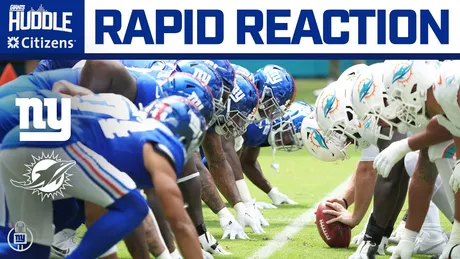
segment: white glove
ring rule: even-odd
[[[250,201],[245,203],[245,205],[250,213],[256,215],[257,218],[261,226],[269,226],[269,224],[267,220],[264,217],[261,212],[257,209],[255,205],[256,201],[257,200],[253,199]]]
[[[298,203],[290,199],[289,198],[288,196],[280,192],[279,191],[277,187],[273,187],[275,188],[272,188],[268,194],[268,195],[275,205],[286,204],[291,204],[295,205],[298,204]]]
[[[214,257],[209,253],[202,249],[202,251],[203,259],[214,259]]]
[[[232,254],[226,251],[225,251],[215,238],[208,232],[207,232],[200,236],[199,235],[199,240],[201,244],[202,249],[211,254],[228,255]]]
[[[415,245],[415,241],[418,234],[417,232],[406,229],[405,228],[401,238],[401,239],[394,251],[391,258],[389,259],[410,259],[412,255]]]
[[[220,223],[221,227],[223,230],[223,234],[221,238],[222,239],[226,239],[228,238],[232,240],[237,239],[249,239],[249,238],[246,234],[243,227],[240,224],[234,217],[234,216],[230,214],[219,218]]]
[[[455,194],[458,190],[460,186],[460,168],[459,164],[460,160],[457,160],[457,161],[453,170],[453,172],[449,182],[451,187]]]
[[[237,203],[234,208],[237,212],[237,219],[238,221],[243,227],[250,226],[254,232],[255,234],[265,233],[265,232],[261,226],[260,221],[254,211],[255,210],[248,210],[243,203]]]
[[[443,252],[439,258],[440,259],[451,259],[460,258],[460,244],[456,244],[448,242],[447,246],[444,248]],[[456,257],[457,256],[459,257]]]
[[[365,234],[363,229],[363,231],[362,232],[355,236],[353,238],[351,242],[351,244],[355,244],[359,246],[363,240]]]
[[[402,140],[394,142],[385,149],[378,154],[374,161],[373,166],[378,172],[381,176],[385,178],[389,175],[391,170],[395,164],[403,158],[408,153],[412,151],[408,144],[408,138]]]
[[[255,205],[257,209],[277,209],[277,207],[271,204],[264,202],[256,202]]]

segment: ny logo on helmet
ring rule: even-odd
[[[195,93],[197,92],[193,92],[186,98],[189,100],[199,109],[197,110],[202,110],[204,106],[201,101],[197,94]]]
[[[212,77],[211,76],[211,75],[200,69],[196,68],[193,73],[193,76],[200,80],[205,84],[208,85]]]
[[[234,87],[231,95],[230,96],[231,100],[236,103],[243,99],[245,96],[244,92],[242,91],[238,85],[234,85],[236,86]]]
[[[273,85],[278,83],[282,81],[282,76],[280,72],[277,70],[273,69],[269,71],[268,70],[267,77],[267,81],[268,83]]]

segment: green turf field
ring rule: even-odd
[[[224,248],[233,254],[229,256],[218,256],[214,258],[249,258],[258,250],[263,247],[278,233],[282,231],[297,217],[310,208],[350,176],[359,157],[358,153],[350,150],[350,160],[339,162],[327,163],[319,161],[310,156],[306,150],[290,153],[277,152],[277,162],[281,165],[279,174],[274,174],[270,168],[272,161],[271,151],[267,149],[261,153],[260,162],[267,177],[273,185],[279,188],[281,192],[285,193],[292,199],[300,203],[297,205],[281,205],[278,209],[262,210],[262,212],[271,225],[265,228],[266,234],[259,235],[253,234],[250,228],[245,229],[251,240],[236,241],[224,240],[220,241]],[[331,249],[323,242],[314,223],[310,222],[307,226],[294,236],[289,237],[287,243],[273,254],[270,258],[287,258],[291,259],[302,258],[324,258],[331,259],[348,258],[354,251],[356,247],[352,246],[348,249]],[[326,80],[297,80],[297,100],[305,101],[313,105],[315,98],[311,92],[315,89],[325,87]],[[217,216],[204,206],[205,221],[208,229],[216,238],[220,239],[222,233]],[[270,202],[269,197],[248,182],[252,195],[259,201]],[[130,257],[123,243],[119,243],[119,258],[130,258]],[[353,230],[353,235],[358,234],[364,226],[366,219]],[[450,229],[449,223],[442,217],[444,229]],[[79,238],[84,234],[84,226],[79,231]],[[428,256],[414,256],[414,258],[431,258]],[[390,256],[379,256],[378,258],[390,258]]]

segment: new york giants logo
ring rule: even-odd
[[[38,141],[42,142],[55,141],[66,141],[70,139],[71,135],[71,100],[68,98],[61,98],[61,116],[60,121],[58,118],[57,99],[53,98],[44,98],[44,102],[37,98],[16,98],[15,105],[19,107],[19,113],[20,121],[19,126],[21,130],[28,130],[30,125],[29,107],[33,109],[32,124],[34,129],[43,130],[47,130],[47,125],[52,129],[60,131],[50,132],[20,132],[20,141]],[[43,106],[47,106],[47,115],[45,117],[43,113]]]
[[[197,92],[192,92],[192,94],[191,94],[186,98],[190,101],[199,109],[197,110],[202,110],[204,106],[201,101],[197,94],[195,93]]]
[[[231,100],[236,103],[243,99],[245,96],[244,92],[242,91],[238,85],[234,85],[236,86],[234,87],[231,95],[230,96]]]
[[[276,69],[272,69],[268,71],[267,76],[267,82],[272,85],[276,84],[282,81],[282,77],[281,73],[277,70]]]
[[[200,69],[196,68],[193,73],[193,76],[200,80],[207,85],[208,85],[212,77],[211,76],[211,75]]]

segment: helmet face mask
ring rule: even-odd
[[[346,152],[347,144],[343,142],[341,143],[335,143],[325,138],[323,133],[319,127],[315,118],[314,113],[309,116],[304,118],[302,122],[301,129],[302,142],[305,147],[309,152],[313,156],[318,159],[324,161],[334,161],[347,159],[349,158]]]
[[[427,99],[427,91],[435,82],[437,73],[435,65],[428,65],[425,61],[417,60],[400,60],[398,61],[385,61],[387,65],[384,72],[384,81],[389,97],[389,102],[394,104],[392,117],[396,118],[404,125],[398,126],[398,130],[406,130],[410,127],[418,128],[427,124],[429,120],[426,115],[426,107],[425,103]]]
[[[257,89],[247,76],[238,74],[235,79],[236,83],[228,101],[224,112],[217,116],[217,119],[215,123],[215,129],[217,134],[222,135],[226,138],[242,136],[245,133],[248,126],[255,118],[255,113],[257,110],[259,102],[259,97]]]
[[[304,118],[310,115],[315,109],[310,105],[300,101],[296,101],[287,109],[284,116],[276,120],[272,123],[272,127],[270,133],[269,139],[270,145],[277,148],[278,150],[290,152],[295,151],[302,149],[303,145],[301,133],[301,126]]]
[[[272,146],[276,146],[278,150],[286,151],[289,152],[296,151],[301,149],[303,145],[300,134],[295,132],[295,127],[289,118],[287,121],[283,120],[276,122],[272,126],[272,130],[270,134],[270,141]]]
[[[283,68],[275,65],[267,65],[257,71],[254,75],[254,82],[259,91],[260,99],[259,109],[256,118],[259,121],[267,118],[271,122],[283,116],[285,112],[289,107],[295,98],[296,90],[295,82],[291,75]]]
[[[280,106],[277,101],[273,96],[273,90],[268,86],[264,86],[263,89],[264,89],[261,97],[258,112],[261,120],[262,119],[268,119],[269,121],[273,121],[283,116],[284,115],[285,107]]]

